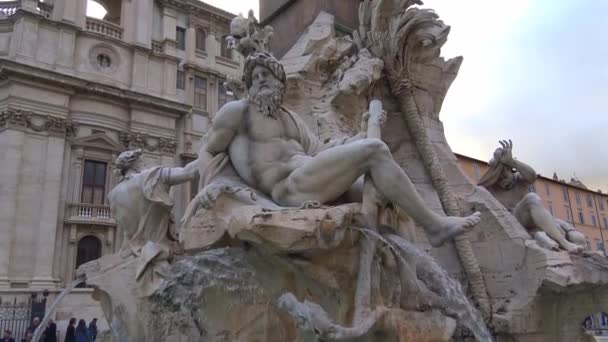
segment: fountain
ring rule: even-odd
[[[445,60],[439,54],[450,30],[433,11],[414,6],[421,1],[367,0],[360,2],[360,27],[350,35],[336,35],[333,16],[322,12],[280,62],[266,51],[273,32],[271,27],[260,27],[253,15],[233,19],[228,44],[246,57],[242,78],[230,78],[225,85],[241,99],[227,104],[215,116],[212,131],[202,139],[198,159],[184,167],[144,167],[141,163],[142,150],[124,151],[115,162],[122,179],[107,197],[125,241],[119,252],[82,265],[78,272],[95,291],[117,342],[194,341],[455,341],[473,338],[479,341],[508,340],[534,341],[535,336],[547,336],[556,341],[571,341],[581,333],[566,322],[571,313],[600,311],[606,300],[596,300],[594,310],[587,310],[579,290],[593,287],[597,298],[604,298],[608,275],[606,261],[541,248],[509,212],[487,191],[470,183],[458,168],[444,136],[439,114],[444,97],[462,62],[462,57]],[[193,180],[200,175],[199,192],[187,208],[176,236],[172,228],[170,187]],[[276,143],[257,150],[261,140]],[[552,300],[559,294],[567,294],[561,302]],[[260,151],[270,152],[260,162]],[[569,304],[577,310],[563,310]]]

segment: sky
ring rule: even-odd
[[[555,171],[560,178],[568,180],[575,176],[593,190],[608,192],[608,148],[604,148],[604,134],[608,135],[608,27],[605,23],[608,11],[608,0],[508,0],[425,0],[425,7],[434,9],[445,23],[451,26],[451,32],[442,51],[444,57],[464,56],[464,61],[458,75],[447,95],[440,114],[448,142],[454,152],[487,161],[501,139],[512,139],[514,143],[513,153],[516,158],[529,164],[544,176],[551,177]],[[258,16],[258,0],[205,0],[205,2],[236,14],[246,14],[250,8]]]

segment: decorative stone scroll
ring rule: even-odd
[[[68,119],[58,118],[50,115],[38,114],[31,111],[26,111],[10,108],[0,113],[0,128],[13,128],[30,130],[36,132],[48,132],[49,134],[64,137],[72,137],[76,135],[78,127],[78,123]]]
[[[175,154],[177,149],[177,142],[173,139],[153,136],[149,134],[138,132],[123,131],[119,133],[120,142],[127,148],[131,149],[136,148],[141,148],[151,152],[155,152],[157,151],[170,154]]]

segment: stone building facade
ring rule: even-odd
[[[106,194],[118,182],[112,164],[119,153],[128,148],[142,147],[147,165],[180,166],[195,157],[198,142],[208,126],[213,115],[230,96],[221,84],[228,75],[238,75],[242,59],[227,48],[224,38],[228,33],[232,14],[195,0],[102,0],[98,3],[107,11],[103,19],[87,17],[87,0],[57,0],[41,2],[34,0],[0,2],[0,161],[0,298],[26,297],[35,292],[50,290],[49,301],[74,280],[74,271],[79,264],[117,251],[121,244],[121,235],[109,210]],[[57,311],[57,321],[63,322],[71,317],[84,318],[101,317],[101,311],[92,299],[90,289],[80,288],[69,295]],[[179,217],[191,194],[190,186],[181,186],[176,192],[175,216]]]
[[[569,222],[578,230],[586,236],[587,244],[587,250],[606,254],[605,247],[608,243],[608,195],[599,191],[592,191],[579,181],[573,179],[569,182],[559,179],[556,174],[551,178],[540,175],[529,190],[535,193],[541,198],[546,209],[554,216]],[[476,185],[488,168],[488,163],[460,154],[456,154],[459,165],[473,183]]]

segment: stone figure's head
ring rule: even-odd
[[[280,108],[286,88],[286,75],[280,62],[270,54],[265,52],[259,52],[250,55],[245,61],[243,79],[247,88],[249,99],[264,115],[272,116]]]
[[[487,188],[495,186],[505,190],[511,189],[515,185],[516,181],[515,174],[512,168],[509,167],[500,162],[502,156],[503,150],[502,148],[497,148],[494,153],[492,159],[488,162],[489,167],[488,171],[483,175],[478,184]]]
[[[118,171],[122,177],[125,177],[128,171],[133,170],[137,172],[142,170],[144,166],[142,159],[141,161],[142,149],[136,149],[123,152],[118,156],[115,162],[115,166]]]

